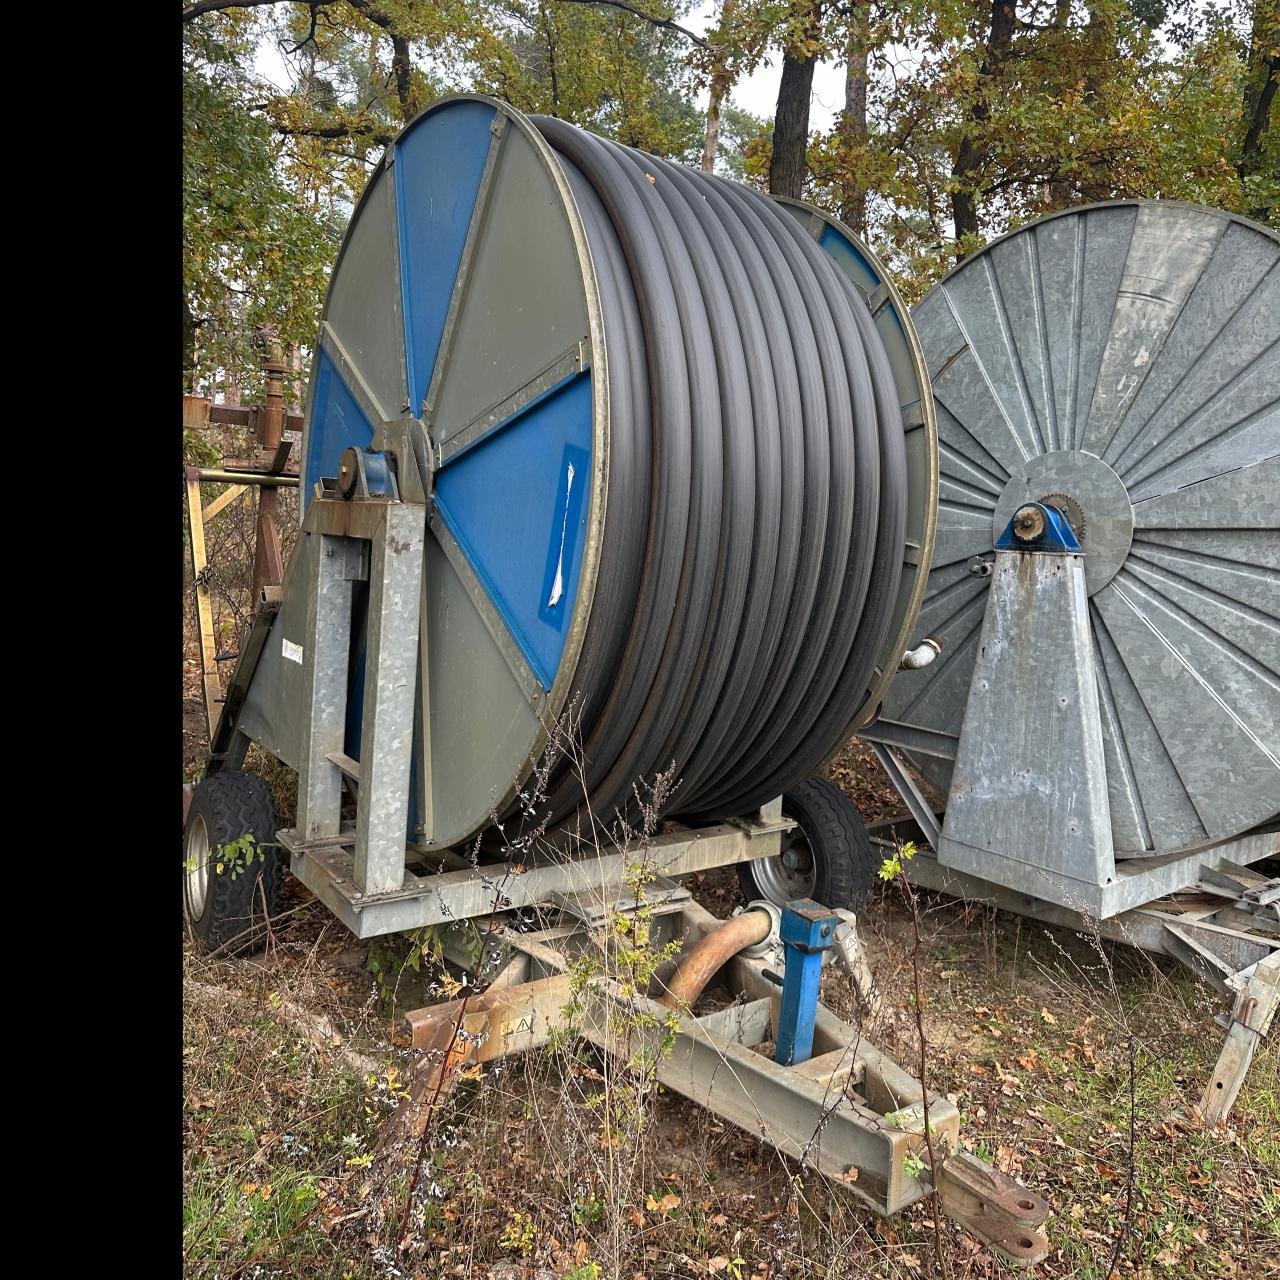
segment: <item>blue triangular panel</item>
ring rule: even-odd
[[[437,508],[545,689],[554,683],[576,600],[588,520],[592,432],[592,389],[589,371],[568,378],[482,439],[480,443],[449,461],[434,479]]]
[[[459,101],[421,118],[395,145],[394,171],[410,410],[419,416],[431,379],[471,217],[492,138],[494,108],[482,102]]]
[[[316,352],[316,378],[311,414],[307,427],[305,460],[302,472],[301,495],[304,510],[309,503],[313,486],[324,476],[337,476],[340,456],[347,447],[366,449],[373,439],[373,427],[346,386],[326,352],[322,348]]]

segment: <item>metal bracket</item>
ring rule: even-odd
[[[775,1060],[784,1066],[806,1062],[812,1055],[814,1025],[824,953],[833,945],[840,919],[827,908],[812,899],[797,899],[783,907],[779,935],[785,949],[784,983],[776,1037]]]
[[[408,801],[418,665],[419,600],[423,567],[426,507],[384,498],[355,497],[348,501],[318,495],[308,510],[302,532],[321,541],[308,591],[307,642],[303,657],[304,736],[301,751],[296,839],[303,846],[333,841],[341,835],[342,777],[359,776],[352,879],[357,895],[399,891],[405,874]],[[360,762],[344,754],[354,581],[369,580]],[[352,490],[371,487],[370,456],[350,450]],[[384,464],[378,485],[394,489],[394,478]]]

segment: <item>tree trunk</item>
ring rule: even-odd
[[[983,59],[968,116],[969,130],[961,137],[951,173],[956,185],[951,197],[954,228],[957,241],[980,233],[979,218],[980,170],[988,155],[988,144],[980,138],[981,129],[990,119],[990,101],[995,91],[994,81],[1000,72],[1009,53],[1016,22],[1016,0],[992,0],[989,33],[983,44]],[[958,252],[957,257],[961,260],[969,254]]]
[[[1100,91],[1109,66],[1117,58],[1117,33],[1115,8],[1107,1],[1088,4],[1089,20],[1085,30],[1086,54],[1086,72],[1083,105],[1089,117],[1101,117]],[[1108,179],[1105,170],[1091,165],[1088,177],[1077,186],[1084,199],[1092,202],[1106,200],[1117,194]]]
[[[411,86],[411,71],[410,48],[408,39],[393,33],[391,37],[393,49],[392,66],[402,118],[406,122],[410,119],[413,113]]]
[[[1046,194],[1051,209],[1062,208],[1070,203],[1073,192],[1071,183],[1061,178],[1051,178],[1047,184]],[[1069,23],[1071,6],[1070,0],[1056,0],[1053,28],[1061,37],[1066,35]]]
[[[812,82],[817,56],[797,58],[785,53],[774,122],[772,155],[769,172],[769,189],[771,194],[797,199],[801,197],[807,172],[807,148]]]
[[[1242,99],[1242,118],[1243,138],[1235,168],[1242,181],[1264,171],[1266,140],[1280,76],[1280,53],[1273,52],[1280,41],[1280,7],[1272,0],[1255,0]],[[1249,209],[1250,215],[1262,221],[1270,210],[1265,207]]]
[[[866,45],[866,26],[870,5],[860,4],[853,9],[846,49],[845,101],[839,124],[840,150],[843,164],[849,165],[865,146],[867,138],[867,85],[868,51]],[[842,221],[864,239],[867,234],[867,193],[855,172],[849,171],[843,179],[839,215]]]
[[[705,172],[713,172],[718,151],[718,142],[720,129],[722,104],[730,86],[730,78],[727,71],[719,70],[713,75],[710,83],[703,153],[700,168]]]
[[[194,394],[194,377],[196,362],[195,344],[197,324],[187,297],[184,291],[182,317],[182,360],[184,388],[188,394]]]

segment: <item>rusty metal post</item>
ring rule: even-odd
[[[258,339],[263,349],[261,358],[265,381],[265,402],[263,411],[256,416],[256,427],[260,445],[277,457],[282,443],[285,417],[284,402],[284,377],[286,365],[278,336],[272,328],[264,327],[258,331]],[[256,538],[253,595],[255,601],[261,600],[264,586],[279,584],[284,576],[277,520],[279,496],[275,487],[261,486],[259,490],[259,499]]]

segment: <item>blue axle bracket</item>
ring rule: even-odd
[[[824,952],[832,946],[840,920],[827,908],[808,898],[792,901],[784,906],[781,916],[780,937],[785,949],[785,970],[775,1054],[777,1064],[789,1066],[807,1061],[812,1055],[815,1020]]]
[[[1035,552],[1082,554],[1081,546],[1065,513],[1053,505],[1039,502],[1029,502],[1018,508],[995,544],[996,551],[1008,550]]]

